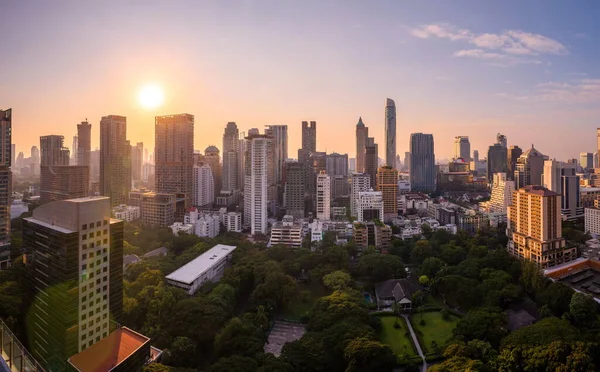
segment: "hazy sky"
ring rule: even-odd
[[[596,151],[595,128],[600,125],[600,0],[564,1],[490,1],[310,0],[182,1],[2,0],[0,6],[0,108],[13,108],[13,140],[28,157],[31,145],[39,145],[39,135],[63,134],[69,148],[78,123],[86,118],[93,124],[92,148],[98,146],[99,117],[110,114],[127,115],[129,140],[154,146],[154,116],[184,112],[195,115],[195,149],[203,149],[212,143],[222,148],[222,132],[227,121],[235,121],[241,130],[273,124],[288,124],[290,157],[296,157],[302,120],[317,120],[317,150],[346,152],[355,157],[355,125],[360,115],[380,145],[380,157],[384,156],[383,138],[385,97],[393,98],[397,106],[398,153],[403,156],[411,132],[433,133],[437,158],[451,157],[454,135],[469,135],[472,149],[479,149],[482,158],[499,131],[507,136],[509,145],[532,146],[558,160],[577,156],[580,151]],[[156,83],[165,90],[166,104],[154,111],[143,109],[137,102],[138,89],[147,83]]]

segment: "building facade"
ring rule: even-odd
[[[391,240],[392,234],[391,227],[382,223],[370,222],[363,223],[355,222],[353,226],[353,238],[355,243],[360,250],[366,250],[370,245],[382,251],[387,252],[391,247]]]
[[[305,218],[305,168],[301,163],[295,162],[287,162],[286,165],[285,179],[284,196],[284,205],[287,215],[290,215],[297,219]]]
[[[507,207],[512,204],[512,197],[515,190],[515,186],[514,181],[508,180],[506,173],[497,173],[493,175],[491,197],[487,207],[489,213],[507,213]]]
[[[453,158],[456,159],[462,158],[465,162],[469,162],[471,158],[470,153],[470,144],[468,136],[456,136],[454,140],[454,154]]]
[[[211,167],[207,164],[200,166],[196,164],[193,168],[193,173],[192,204],[195,206],[205,206],[210,205],[213,203],[215,195],[214,181]]]
[[[530,149],[524,152],[517,160],[516,169],[514,175],[515,184],[516,188],[520,188],[531,185],[542,185],[543,180],[542,177],[544,170],[544,166],[545,156],[538,151],[532,146]]]
[[[561,212],[564,218],[571,219],[583,216],[584,212],[581,204],[580,187],[580,178],[577,174],[577,164],[560,162],[555,160],[547,160],[544,162],[543,175],[543,185],[550,190],[561,194]]]
[[[391,167],[395,167],[396,155],[396,111],[395,102],[391,99],[387,97],[385,108],[385,154],[386,152],[385,160],[385,164]]]
[[[302,223],[294,220],[293,216],[287,215],[280,221],[274,223],[271,229],[271,238],[270,242],[271,246],[281,245],[294,248],[298,248],[302,247],[303,231]]]
[[[377,190],[382,193],[384,208],[383,220],[386,222],[390,221],[398,215],[398,205],[397,201],[398,193],[398,171],[390,166],[379,167],[377,175]]]
[[[369,175],[370,179],[370,184],[374,186],[376,185],[376,180],[377,170],[379,167],[378,144],[375,142],[373,137],[367,137],[367,144],[365,148],[365,170],[364,174]]]
[[[358,212],[358,203],[359,193],[368,191],[371,189],[370,176],[366,174],[360,173],[356,173],[351,175],[350,192],[350,208],[351,216],[356,217]]]
[[[523,152],[521,148],[518,146],[510,146],[510,147],[507,151],[507,179],[512,180],[514,180],[514,173],[516,169],[517,159],[521,156]]]
[[[357,221],[363,222],[375,220],[383,220],[384,216],[384,204],[383,199],[382,192],[378,191],[367,191],[358,193],[357,208]]]
[[[316,185],[316,218],[320,220],[331,220],[331,177],[323,171],[317,176]]]
[[[89,178],[89,170],[88,166],[81,166],[75,165],[73,166],[42,166],[40,178],[40,204],[58,200],[63,200],[79,198],[88,196],[90,183]]]
[[[355,170],[357,173],[361,173],[365,172],[365,148],[367,143],[368,133],[368,127],[365,126],[362,120],[362,117],[359,117],[359,120],[356,126],[356,165]]]
[[[246,145],[245,176],[244,199],[244,224],[250,227],[251,235],[260,234],[266,234],[267,230],[268,180],[268,150],[270,143],[269,136],[257,134],[251,134],[247,139]]]
[[[77,165],[82,166],[90,166],[91,137],[91,129],[92,125],[86,120],[77,125],[77,136],[78,142],[77,151]]]
[[[144,148],[142,142],[138,142],[135,146],[131,145],[131,152],[132,174],[132,180],[138,182],[142,180],[143,153]]]
[[[0,269],[10,265],[11,219],[10,212],[10,208],[12,200],[12,174],[11,170],[12,152],[12,108],[5,110],[0,110]]]
[[[508,168],[507,165],[507,149],[501,143],[497,143],[489,147],[488,151],[487,164],[487,174],[488,180],[491,184],[494,173],[506,173]]]
[[[410,174],[411,188],[412,191],[430,192],[435,191],[435,185],[436,175],[435,164],[434,141],[432,134],[412,133],[410,138],[411,156]]]
[[[126,139],[126,118],[123,116],[111,115],[102,117],[100,124],[100,195],[110,197],[111,206],[116,206],[122,204],[127,204],[129,191],[131,190],[131,148],[129,143]]]
[[[348,176],[348,154],[343,154],[333,153],[326,155],[326,173],[332,177],[340,175],[343,176]]]

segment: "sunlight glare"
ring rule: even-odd
[[[138,95],[139,104],[148,109],[152,109],[161,106],[164,100],[164,95],[162,89],[157,85],[151,84],[153,85],[147,85],[143,87],[140,91]]]

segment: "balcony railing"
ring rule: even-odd
[[[0,319],[0,371],[3,372],[7,365],[9,369],[8,371],[17,372],[46,372],[41,366],[29,353],[10,330],[6,324]]]

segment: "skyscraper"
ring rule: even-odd
[[[470,144],[468,136],[456,136],[454,142],[454,154],[453,159],[461,158],[466,162],[470,162]]]
[[[410,173],[411,189],[414,191],[430,192],[435,191],[435,181],[436,177],[435,164],[434,141],[432,134],[412,133],[410,138],[411,158]]]
[[[111,212],[110,201],[107,197],[85,197],[87,198],[58,201],[45,204],[35,209],[32,216],[23,220],[23,246],[32,256],[27,264],[32,266],[27,303],[31,303],[28,315],[29,343],[32,354],[47,370],[64,371],[69,357],[91,346],[109,334],[115,327],[114,322],[121,323],[123,300],[123,221],[110,219]]]
[[[214,182],[214,197],[220,194],[222,186],[222,169],[220,160],[219,149],[215,146],[211,145],[206,148],[204,154],[204,163],[210,166]]]
[[[189,114],[174,114],[176,115],[158,116],[155,119],[155,128],[156,134],[154,158],[155,164],[155,186],[157,193],[177,193],[184,194],[186,210],[192,203],[192,179],[193,173],[192,169],[194,165],[193,157],[194,149],[194,116]]]
[[[40,196],[39,203],[42,204],[53,201],[87,197],[89,193],[89,167],[76,165],[54,165],[52,166],[41,166],[40,175]]]
[[[518,146],[510,146],[510,147],[507,151],[507,178],[510,180],[514,180],[514,173],[516,169],[517,159],[521,156],[523,152],[521,148]]]
[[[356,126],[356,167],[355,171],[358,173],[361,173],[365,171],[365,149],[367,141],[368,135],[368,127],[365,126],[362,120],[362,117],[359,117],[359,120]]]
[[[497,173],[493,175],[491,194],[488,211],[488,212],[495,213],[500,213],[507,214],[507,207],[512,204],[512,198],[515,187],[514,181],[507,179],[506,173]]]
[[[240,166],[239,157],[240,146],[239,139],[239,131],[235,122],[228,122],[225,128],[223,136],[223,157],[222,180],[222,191],[228,192],[232,193],[240,189],[241,184],[239,177],[238,167]]]
[[[516,168],[514,174],[514,181],[515,179],[517,189],[530,185],[542,185],[543,180],[542,177],[544,170],[544,156],[532,146],[530,149],[524,152],[517,160]]]
[[[317,126],[316,121],[310,121],[310,125],[308,121],[302,121],[302,147],[298,153],[298,161],[302,163],[307,162],[308,158],[312,152],[316,152],[316,140],[317,142],[316,132]]]
[[[561,212],[564,217],[571,219],[582,216],[583,212],[580,197],[580,178],[576,173],[576,169],[577,165],[573,163],[566,163],[553,160],[544,160],[543,177],[543,186],[550,190],[560,194],[561,196]]]
[[[571,261],[577,257],[577,246],[567,246],[565,240],[562,236],[562,224],[560,202],[560,194],[538,185],[530,185],[513,192],[512,204],[508,208],[508,221],[507,234],[509,238],[508,249],[509,253],[519,258],[532,261],[542,268],[547,268]]]
[[[488,151],[487,162],[487,172],[488,180],[491,184],[493,177],[494,173],[507,173],[507,149],[500,144],[497,143],[489,147]]]
[[[86,120],[77,125],[77,137],[78,141],[77,152],[77,165],[90,167],[91,136],[91,125]]]
[[[0,110],[0,268],[4,268],[10,264],[10,244],[11,240],[10,229],[10,208],[12,200],[12,174],[11,170],[12,152],[12,108],[5,110]]]
[[[358,212],[358,204],[359,193],[371,190],[370,176],[366,174],[360,173],[351,174],[350,193],[351,201],[350,199],[351,216],[356,217]]]
[[[506,149],[507,147],[507,138],[506,136],[499,133],[498,133],[496,138],[497,140],[497,144],[501,145],[502,147]]]
[[[321,173],[317,176],[316,185],[316,215],[317,219],[322,220],[330,220],[331,216],[331,177],[322,170]]]
[[[383,218],[386,222],[391,220],[398,215],[397,194],[398,196],[398,171],[390,166],[384,166],[379,168],[377,175],[377,190],[382,193],[384,208]]]
[[[135,146],[131,145],[131,153],[132,175],[132,180],[137,182],[141,181],[142,177],[143,153],[143,142],[138,142]]]
[[[122,204],[127,204],[129,192],[131,188],[131,149],[129,141],[126,140],[126,117],[114,115],[102,117],[100,124],[100,195],[109,197],[111,206],[116,206]]]
[[[37,175],[40,171],[40,151],[38,147],[36,146],[32,146],[31,149],[31,165],[33,168],[33,173]]]
[[[274,191],[278,205],[283,202],[283,173],[285,162],[288,157],[288,129],[287,125],[268,125],[265,129],[265,134],[272,138],[272,150],[273,156],[271,160],[273,171],[273,181],[275,189]]]
[[[599,168],[600,166],[598,163],[600,162],[598,159],[598,154],[600,154],[600,128],[597,128],[597,144],[596,159],[596,163],[595,163]]]
[[[202,206],[211,205],[213,202],[215,197],[214,186],[214,180],[211,167],[207,164],[202,165],[195,165],[193,168],[193,200],[192,202],[194,206]]]
[[[583,169],[584,171],[589,170],[594,168],[594,163],[593,165],[594,158],[594,154],[592,153],[587,152],[583,152],[581,153],[580,154],[580,165]]]
[[[326,155],[326,173],[331,176],[337,176],[339,175],[344,176],[348,176],[348,154],[343,154],[333,153]]]
[[[41,160],[40,165],[43,166],[63,165],[68,166],[69,164],[70,152],[68,148],[64,147],[64,136],[60,135],[48,135],[40,137]]]
[[[286,162],[284,198],[284,206],[286,210],[286,215],[290,215],[297,219],[305,218],[305,169],[303,165],[297,162]]]
[[[376,176],[379,165],[378,148],[378,144],[375,143],[373,137],[368,137],[365,149],[365,171],[364,173],[369,175],[370,179],[370,184],[375,187],[376,184]]]
[[[395,166],[396,153],[396,110],[395,103],[392,99],[388,98],[386,99],[385,114],[385,149],[386,157],[385,159],[386,165],[393,167]]]
[[[267,175],[268,171],[268,151],[270,140],[268,136],[254,133],[247,138],[246,147],[244,201],[244,223],[250,226],[251,234],[266,234],[267,228],[267,217],[268,179]]]
[[[69,165],[77,165],[78,157],[78,137],[76,136],[73,137],[72,147],[70,155],[70,161]]]
[[[473,161],[475,161],[477,163],[479,160],[479,154],[478,150],[473,150]]]

